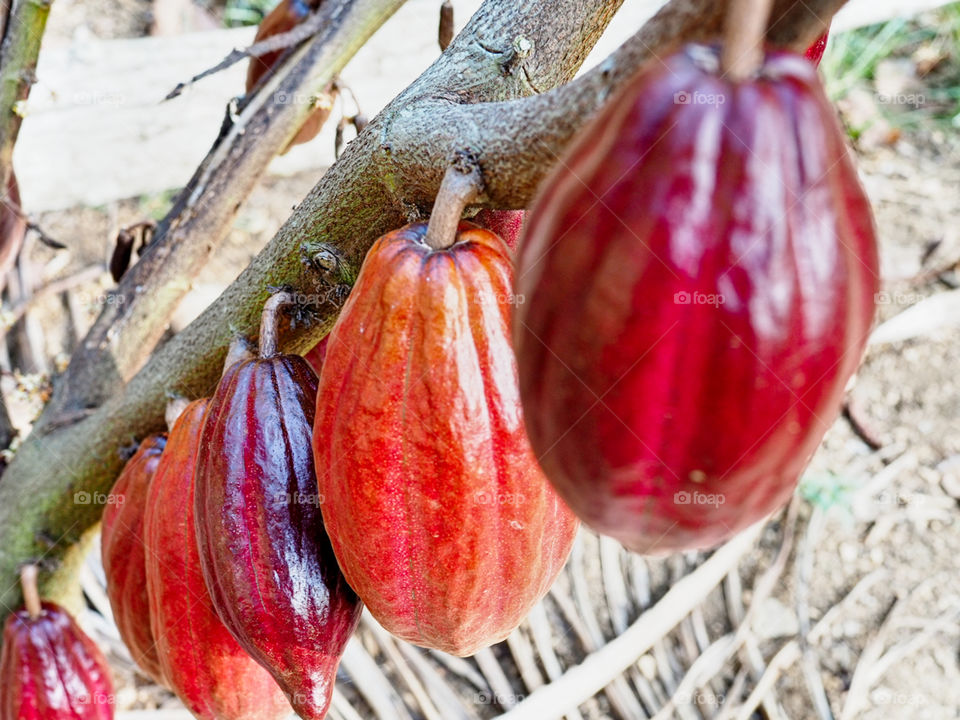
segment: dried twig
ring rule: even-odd
[[[10,327],[35,305],[42,300],[48,297],[97,280],[105,274],[106,270],[103,265],[99,264],[90,265],[70,275],[50,281],[36,288],[31,296],[21,301],[9,309],[5,314],[4,320],[6,328]],[[0,336],[7,330],[0,328]]]
[[[243,49],[235,49],[216,65],[203,71],[186,81],[179,83],[165,96],[164,100],[170,100],[179,96],[186,88],[207,77],[222,71],[247,58],[258,58],[273,52],[294,47],[321,31],[331,20],[327,15],[318,11],[314,11],[301,22],[288,31],[270,36]]]
[[[711,592],[722,579],[752,547],[760,532],[760,526],[752,526],[716,551],[698,568],[675,584],[658,603],[648,610],[621,635],[566,672],[559,679],[536,691],[511,711],[503,715],[503,720],[551,720],[559,717],[567,710],[580,704],[611,682],[670,630]]]

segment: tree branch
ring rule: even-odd
[[[170,391],[197,398],[213,391],[227,346],[236,334],[254,335],[270,287],[287,286],[318,297],[315,322],[311,327],[286,328],[280,340],[286,350],[305,351],[329,329],[339,309],[338,299],[355,276],[366,250],[378,236],[429,210],[452,151],[467,148],[479,161],[486,185],[481,204],[522,208],[571,136],[642,61],[680,41],[712,39],[722,26],[723,4],[702,0],[674,0],[596,70],[562,88],[528,100],[517,99],[568,82],[620,3],[603,0],[538,0],[519,4],[504,0],[488,0],[439,60],[384,110],[345,151],[252,264],[199,319],[157,351],[141,371],[85,421],[25,441],[0,485],[0,592],[10,584],[16,564],[37,554],[36,533],[61,539],[58,548],[73,542],[99,518],[101,508],[79,508],[70,501],[75,490],[105,491],[122,466],[117,448],[162,427],[163,410]],[[843,0],[777,1],[768,37],[801,50],[820,33]],[[19,598],[17,589],[0,593],[0,602],[9,607]]]
[[[276,73],[229,124],[156,231],[147,251],[124,277],[73,356],[37,426],[41,432],[50,425],[60,424],[63,418],[101,405],[138,371],[164,333],[169,319],[196,275],[230,231],[238,211],[273,158],[286,146],[313,111],[312,99],[319,96],[357,50],[405,0],[338,0],[324,3],[319,13],[322,28],[310,43],[295,52],[283,71]]]
[[[22,121],[22,109],[20,105],[28,96],[32,85],[35,81],[35,70],[41,42],[50,10],[52,0],[20,0],[13,8],[0,51],[0,188],[7,188],[12,168],[13,149]]]

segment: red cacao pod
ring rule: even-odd
[[[316,720],[324,717],[331,700],[341,655],[360,618],[362,605],[345,581],[324,530],[311,445],[317,386],[316,377],[303,357],[274,354],[233,364],[224,374],[211,401],[199,444],[204,448],[196,468],[195,524],[205,580],[220,618],[245,650],[270,671],[301,718]]]
[[[4,627],[2,655],[0,659],[0,720],[58,720],[62,718],[81,720],[113,720],[115,699],[107,663],[97,646],[78,626],[66,610],[51,602],[43,602],[39,613],[32,614],[25,609],[9,614]]]
[[[135,662],[156,682],[162,682],[162,674],[150,622],[149,602],[147,594],[143,523],[149,489],[166,442],[165,436],[150,436],[143,441],[137,451],[127,463],[111,490],[111,501],[105,507],[102,520],[101,554],[107,585],[107,592],[116,625]]]
[[[308,17],[319,4],[319,0],[307,2],[300,0],[283,0],[263,18],[259,26],[255,38],[256,43],[273,36],[290,31]],[[279,61],[287,49],[282,49],[266,53],[258,57],[251,57],[248,67],[246,82],[246,92],[250,92],[257,84],[263,75]],[[286,153],[294,145],[305,143],[313,139],[320,131],[330,113],[330,107],[320,107],[309,117],[294,138],[280,154]]]
[[[425,245],[426,224],[412,224],[381,237],[369,251],[355,286],[331,334],[319,389],[314,444],[324,520],[343,573],[377,620],[392,633],[411,642],[463,656],[504,638],[548,589],[568,555],[577,526],[575,518],[550,487],[536,463],[524,431],[509,336],[512,260],[503,241],[488,231],[463,222],[455,245],[436,251]]]
[[[829,34],[829,28],[806,50],[805,57],[817,66],[820,65],[827,43]]]
[[[473,219],[475,223],[497,235],[506,242],[510,249],[516,251],[523,226],[524,216],[524,210],[495,210],[483,209]]]
[[[327,335],[309,351],[304,357],[318,377],[321,375],[323,364],[326,354],[329,336]]]
[[[515,338],[523,403],[530,440],[548,477],[585,523],[642,553],[712,546],[783,505],[839,408],[844,387],[859,363],[873,315],[879,268],[871,213],[832,110],[820,86],[815,68],[799,55],[770,54],[758,77],[739,83],[718,76],[715,50],[696,46],[648,66],[595,117],[541,187],[530,213],[518,264],[518,290],[527,301],[516,309]]]
[[[174,424],[149,491],[144,527],[146,550],[146,574],[152,632],[156,641],[159,660],[166,682],[195,716],[204,720],[253,720],[285,717],[289,712],[288,704],[268,672],[247,655],[218,618],[204,583],[194,529],[194,472],[207,400],[198,400],[188,405]]]

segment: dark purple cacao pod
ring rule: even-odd
[[[275,355],[236,363],[226,371],[210,403],[200,442],[202,449],[196,471],[195,524],[205,580],[219,616],[243,648],[270,671],[300,716],[309,720],[324,718],[331,699],[340,657],[359,620],[362,606],[344,579],[324,529],[311,444],[318,381],[305,358],[291,355]]]

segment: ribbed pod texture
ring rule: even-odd
[[[0,720],[113,720],[115,697],[107,663],[97,646],[76,624],[67,611],[51,602],[42,602],[42,614],[33,619],[25,609],[9,614],[4,627],[3,648],[0,657]]]
[[[305,359],[288,354],[236,363],[224,375],[210,403],[200,442],[202,449],[196,471],[196,528],[204,576],[219,616],[243,648],[271,672],[301,717],[316,720],[324,716],[330,703],[340,657],[359,620],[362,606],[342,575],[323,527],[311,442],[317,387],[316,377]]]
[[[715,50],[696,45],[646,67],[587,127],[542,186],[528,216],[517,269],[517,290],[527,301],[516,308],[515,342],[527,430],[541,465],[559,492],[588,525],[639,552],[659,553],[714,545],[783,505],[839,409],[844,387],[859,364],[873,315],[879,269],[872,217],[837,122],[811,64],[799,55],[771,54],[759,76],[738,84],[717,76]]]
[[[569,553],[577,522],[540,472],[526,438],[516,382],[516,367],[509,340],[512,265],[508,249],[496,235],[464,222],[454,246],[438,252],[425,245],[426,224],[412,224],[380,238],[370,250],[352,292],[330,336],[319,390],[314,445],[324,521],[336,554],[348,581],[385,629],[413,643],[464,656],[505,637],[549,588]]]
[[[105,507],[102,519],[101,554],[107,585],[107,593],[116,625],[135,662],[154,680],[162,683],[162,675],[151,626],[147,591],[143,525],[149,488],[166,444],[166,436],[150,436],[144,440],[117,479],[110,493],[111,500]]]
[[[194,473],[207,400],[197,400],[187,406],[173,426],[150,489],[144,522],[147,581],[152,629],[164,678],[169,686],[196,717],[205,720],[267,720],[285,717],[290,709],[282,693],[268,672],[243,650],[217,616],[204,583],[194,529]]]

